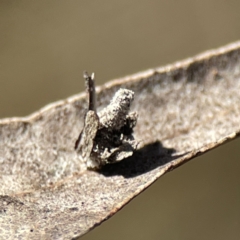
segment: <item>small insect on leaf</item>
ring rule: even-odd
[[[94,72],[91,76],[85,71],[83,77],[84,75],[87,91],[89,94],[89,107],[84,119],[84,126],[75,144],[75,149],[80,155],[83,162],[85,162],[88,169],[98,169],[105,164],[118,162],[132,155],[138,144],[133,135],[133,129],[136,125],[138,116],[136,112],[129,112],[131,104],[134,99],[134,92],[127,89],[119,89],[115,94],[109,105],[98,113],[96,112],[95,93]]]

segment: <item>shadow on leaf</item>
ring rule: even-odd
[[[132,156],[121,161],[117,163],[106,165],[98,172],[108,177],[116,175],[121,175],[125,177],[125,178],[129,178],[137,176],[145,173],[150,171],[171,161],[179,157],[179,155],[174,155],[176,152],[176,150],[172,148],[165,148],[160,141],[156,141],[156,142],[146,145],[140,149],[135,152]]]

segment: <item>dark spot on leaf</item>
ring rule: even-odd
[[[69,208],[69,210],[73,211],[77,211],[80,210],[76,207],[71,207],[73,208]]]

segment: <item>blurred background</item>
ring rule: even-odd
[[[82,70],[95,71],[98,86],[109,80],[148,69],[164,65],[192,56],[208,49],[215,48],[240,39],[240,1],[232,0],[173,1],[141,0],[123,1],[49,0],[34,1],[28,0],[0,0],[0,118],[28,115],[51,102],[68,97],[83,90],[84,86],[82,78]],[[164,176],[110,219],[83,237],[84,240],[101,239],[113,239],[117,240],[128,239],[134,240],[149,239],[240,239],[240,194],[239,181],[240,163],[239,159],[240,151],[239,147],[240,141],[235,140],[192,161]]]

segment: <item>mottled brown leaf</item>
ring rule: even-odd
[[[73,147],[83,126],[84,114],[87,108],[86,96],[84,93],[50,105],[42,109],[38,112],[26,118],[13,118],[0,121],[0,184],[1,188],[0,197],[0,232],[1,238],[44,239],[71,239],[82,235],[114,214],[125,204],[165,173],[181,165],[194,157],[238,136],[240,127],[240,41],[222,48],[161,68],[153,69],[110,82],[102,87],[97,88],[97,107],[99,111],[108,104],[113,95],[120,87],[129,89],[134,91],[135,97],[131,110],[138,112],[139,116],[135,132],[136,139],[142,141],[133,156],[118,163],[104,166],[100,171],[88,171],[84,165],[80,163],[79,158]]]

